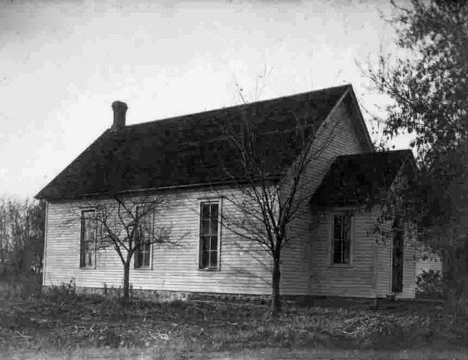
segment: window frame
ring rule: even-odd
[[[137,260],[140,253],[140,250],[136,249],[133,255],[133,269],[136,270],[152,270],[153,268],[153,245],[150,240],[148,252],[148,265],[140,264],[137,263]],[[148,217],[150,219],[148,219],[150,223],[151,232],[154,233],[154,214],[152,213],[150,214],[145,214],[144,218]],[[140,205],[136,205],[135,212],[138,218],[138,209],[140,208],[144,208],[146,204],[138,204]],[[135,243],[135,235],[139,233],[138,228],[137,230],[134,234],[134,238],[133,240]]]
[[[344,210],[340,211],[336,211],[331,214],[330,221],[330,265],[333,267],[348,267],[353,265],[353,257],[355,237],[355,212],[350,210]],[[335,239],[335,221],[335,217],[338,216],[349,217],[349,235],[348,244],[348,262],[335,262]]]
[[[97,255],[97,244],[98,228],[96,220],[96,208],[87,208],[81,209],[80,226],[80,243],[79,254],[80,258],[79,267],[80,269],[87,270],[96,269]],[[94,238],[93,261],[93,265],[86,265],[87,251],[84,236],[86,232],[84,225],[86,217],[83,215],[86,213],[93,213],[92,218],[94,222]]]
[[[221,256],[222,218],[222,199],[218,198],[207,198],[205,199],[199,199],[199,210],[198,233],[198,244],[197,255],[198,259],[197,264],[197,269],[201,271],[221,271]],[[216,262],[216,266],[212,266],[202,267],[202,252],[203,248],[202,239],[202,231],[203,213],[202,207],[205,205],[218,205],[217,232],[217,239]]]

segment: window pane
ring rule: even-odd
[[[211,239],[211,245],[210,250],[215,251],[217,250],[217,236],[212,236]]]
[[[211,210],[210,217],[211,219],[216,220],[218,219],[218,204],[212,204],[211,206]]]
[[[94,250],[94,242],[92,241],[86,241],[85,246],[87,251],[91,251]]]
[[[142,243],[144,243],[145,239],[145,230],[144,226],[143,226],[140,224],[137,232],[138,234],[139,241]]]
[[[149,266],[150,264],[150,251],[149,246],[147,246],[145,249],[143,263],[144,266]],[[150,244],[146,244],[148,245]]]
[[[346,241],[343,241],[343,263],[349,263],[350,255],[350,243],[347,239]]]
[[[350,238],[351,222],[351,218],[348,214],[348,216],[343,217],[343,238],[347,240],[351,239]]]
[[[340,240],[335,240],[334,243],[334,263],[341,263],[342,261],[342,241]]]
[[[202,249],[203,251],[208,250],[209,250],[209,237],[207,236],[203,236],[202,239]]]
[[[345,219],[344,230],[344,250],[343,259],[344,263],[349,263],[350,261],[350,255],[351,237],[351,233],[352,215],[348,214],[347,215],[344,219]]]
[[[202,220],[201,227],[201,234],[204,235],[209,235],[210,233],[210,220],[206,219],[208,220]]]
[[[218,222],[217,217],[215,218],[213,218],[210,223],[210,234],[213,235],[217,235],[218,229]]]
[[[142,262],[143,255],[141,251],[137,251],[136,263],[136,267],[141,267],[141,265],[143,261]]]
[[[134,235],[134,245],[137,250],[138,252],[140,248],[140,231],[137,229],[136,228]]]
[[[209,252],[206,250],[202,250],[201,263],[201,268],[205,268],[209,266]]]
[[[210,217],[210,210],[209,206],[210,205],[202,204],[201,209],[201,215],[202,219],[209,219]]]
[[[210,267],[216,267],[217,265],[217,251],[211,251],[210,254]]]
[[[87,252],[87,264],[85,265],[89,266],[92,266],[93,264],[93,252]]]
[[[341,239],[342,237],[342,236],[343,216],[339,215],[335,215],[334,218],[334,239]]]
[[[144,211],[144,207],[142,206],[137,206],[136,210],[135,219],[137,223],[140,227],[144,227],[145,218]]]
[[[88,218],[86,221],[85,219],[85,229],[86,227],[85,234],[85,239],[88,241],[93,241],[94,239],[94,230],[92,226],[91,222]]]

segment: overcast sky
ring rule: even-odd
[[[0,195],[20,197],[33,196],[75,158],[106,129],[112,125],[112,101],[120,100],[128,104],[127,125],[240,104],[236,83],[240,85],[248,101],[263,100],[348,83],[352,84],[361,104],[371,111],[386,99],[367,90],[367,80],[361,74],[355,62],[374,62],[381,49],[392,49],[394,33],[390,25],[381,19],[379,10],[388,16],[393,11],[388,1],[235,1],[180,2],[107,0],[85,1],[0,1]]]

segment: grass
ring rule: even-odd
[[[307,349],[325,349],[333,351],[359,350],[364,352],[381,351],[393,352],[405,349],[410,351],[455,349],[468,350],[468,323],[466,319],[445,312],[441,305],[405,302],[385,303],[378,311],[370,310],[366,305],[358,304],[344,308],[337,303],[324,300],[309,307],[286,306],[280,317],[276,319],[269,318],[267,306],[230,303],[194,302],[153,303],[146,301],[132,301],[125,306],[117,299],[78,295],[68,285],[56,289],[46,296],[4,299],[0,306],[0,354],[18,354],[18,350],[38,356],[41,351],[48,350],[48,358],[53,358],[52,353],[57,352],[57,358],[75,358],[87,358],[86,353],[96,351],[102,354],[113,353],[112,357],[118,359],[117,353],[136,358],[135,352],[152,359],[195,359],[198,354],[251,352],[260,356],[262,349],[294,350]]]

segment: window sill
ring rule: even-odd
[[[215,272],[220,271],[220,268],[198,268],[199,271],[210,272]]]
[[[355,266],[351,263],[345,264],[336,263],[338,264],[331,264],[330,263],[329,268],[351,268]]]
[[[142,271],[149,271],[153,269],[149,266],[146,266],[144,267],[133,268],[133,270],[137,271],[141,270]]]
[[[80,267],[80,270],[96,270],[96,267],[92,266],[94,267],[88,266],[90,267]]]

